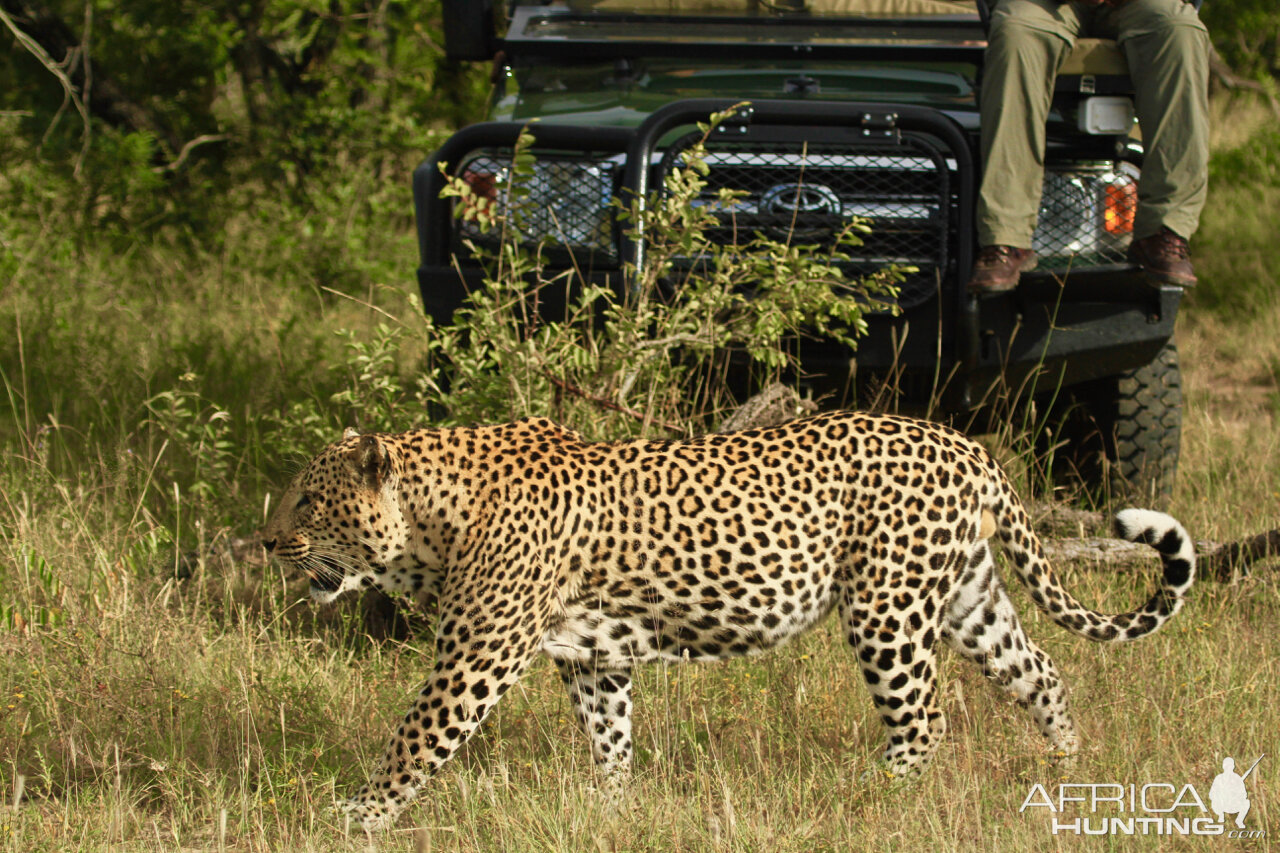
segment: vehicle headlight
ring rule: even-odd
[[[1119,263],[1124,261],[1126,250],[1131,240],[1137,200],[1137,168],[1127,163],[1046,170],[1037,228],[1032,239],[1032,247],[1040,258],[1042,268],[1064,268]]]
[[[526,185],[529,194],[508,211],[506,186],[510,175],[510,164],[492,155],[480,154],[465,162],[460,174],[477,194],[490,198],[509,227],[517,228],[522,244],[535,245],[544,241],[574,251],[584,250],[612,256],[616,254],[611,204],[618,165],[611,160],[559,160],[541,157],[535,164],[533,174]],[[499,238],[498,230],[482,235],[473,223],[463,221],[458,224],[457,233],[482,245],[493,245]]]

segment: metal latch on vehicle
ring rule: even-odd
[[[738,108],[717,125],[715,129],[716,133],[727,135],[732,134],[741,135],[747,132],[755,114],[753,107],[749,105],[745,105]]]
[[[862,113],[860,123],[863,136],[869,138],[884,138],[896,141],[900,140],[900,131],[897,126],[899,114],[895,112],[869,112]]]

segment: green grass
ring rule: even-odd
[[[248,211],[215,245],[140,241],[124,250],[74,236],[54,214],[0,212],[0,795],[20,805],[0,811],[0,848],[7,850],[348,850],[368,843],[331,814],[330,803],[358,788],[430,663],[430,640],[372,643],[351,606],[317,611],[304,600],[306,583],[252,557],[227,558],[221,545],[261,523],[269,500],[306,455],[359,416],[370,389],[340,327],[368,345],[384,317],[328,288],[372,302],[411,327],[414,244],[403,217],[392,224],[354,205],[300,216],[281,210]],[[1254,806],[1248,822],[1271,835],[1242,849],[1269,849],[1280,830],[1276,806],[1280,589],[1273,565],[1236,585],[1198,584],[1186,609],[1167,631],[1130,646],[1102,647],[1068,636],[1013,591],[1028,631],[1059,662],[1085,748],[1073,768],[1051,765],[1028,715],[951,655],[943,653],[943,703],[951,729],[931,769],[915,784],[899,784],[875,774],[883,733],[856,667],[831,622],[770,656],[720,665],[644,669],[636,686],[637,779],[627,807],[611,813],[592,795],[589,753],[552,667],[540,662],[504,700],[479,734],[442,773],[379,849],[484,850],[1034,850],[1081,845],[1050,836],[1044,814],[1017,813],[1033,783],[1166,781],[1206,791],[1225,754],[1244,762],[1269,752],[1249,784]],[[1171,509],[1198,539],[1229,539],[1280,525],[1280,304],[1274,297],[1280,188],[1219,177],[1196,255],[1204,289],[1191,297],[1179,336],[1187,396],[1181,474]],[[1154,581],[1145,574],[1065,568],[1068,584],[1082,601],[1117,612],[1141,600]],[[1148,839],[1112,847],[1196,849],[1227,841]],[[398,349],[397,382],[409,383],[418,357],[410,343]],[[424,418],[402,399],[389,412],[407,426]]]
[[[1280,301],[1280,247],[1277,243],[1275,223],[1280,219],[1280,133],[1275,129],[1274,113],[1247,102],[1224,102],[1215,105],[1214,132],[1217,138],[1211,163],[1209,200],[1200,230],[1194,238],[1193,253],[1201,283],[1191,301],[1193,306],[1212,308],[1216,313],[1245,318]]]

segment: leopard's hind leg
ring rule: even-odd
[[[986,541],[979,541],[974,547],[943,618],[943,638],[953,650],[982,667],[985,674],[1028,709],[1053,750],[1067,756],[1074,755],[1079,750],[1079,741],[1067,709],[1066,689],[1052,660],[1026,636],[1011,601],[996,571],[990,548]]]
[[[632,699],[631,695],[632,681],[630,671],[625,669],[595,669],[589,665],[557,660],[556,664],[567,689],[579,723],[588,738],[603,791],[613,797],[621,792],[630,778],[633,752],[631,730]]]

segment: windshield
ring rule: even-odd
[[[534,55],[550,50],[583,58],[604,59],[617,56],[664,55],[741,60],[748,49],[756,59],[810,58],[815,59],[848,58],[853,50],[867,60],[866,48],[894,51],[913,50],[943,51],[930,58],[942,61],[960,60],[962,51],[985,46],[985,36],[974,3],[947,0],[771,0],[563,0],[559,3],[515,5],[503,44],[508,55]]]
[[[513,6],[542,6],[549,11],[553,9],[581,13],[602,13],[626,15],[641,15],[755,18],[809,17],[836,18],[886,18],[895,19],[926,16],[953,16],[976,17],[975,0],[570,0],[552,4],[542,0],[517,0]]]

